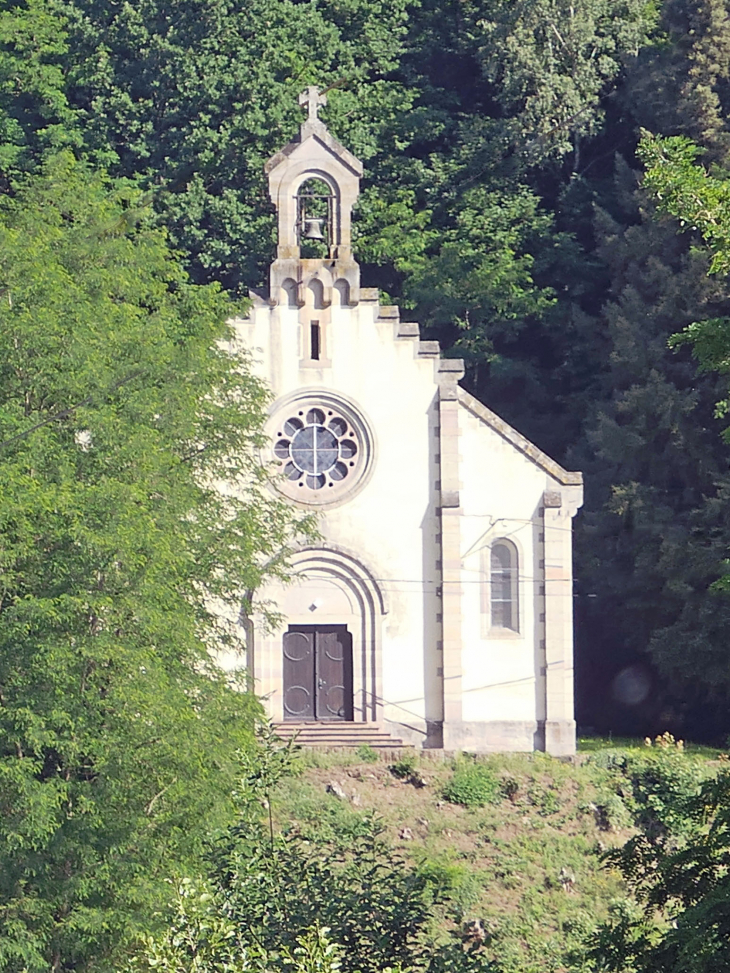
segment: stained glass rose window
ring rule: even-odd
[[[356,466],[359,450],[357,432],[351,423],[340,413],[333,409],[315,407],[304,410],[293,410],[277,431],[274,446],[274,455],[281,461],[283,473],[287,480],[316,491],[331,487],[349,477]]]

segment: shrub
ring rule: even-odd
[[[502,794],[502,783],[491,768],[487,764],[474,761],[461,760],[456,763],[452,777],[445,785],[443,791],[444,798],[453,804],[460,804],[468,808],[481,807],[499,802]]]
[[[590,802],[579,805],[579,810],[583,813],[591,813],[598,828],[603,831],[616,831],[630,828],[633,822],[632,812],[618,793],[608,791],[599,795],[600,803]]]
[[[596,752],[590,755],[587,762],[598,768],[608,770],[620,770],[626,767],[628,759],[626,751],[615,749],[604,749]]]
[[[454,917],[458,922],[462,922],[478,902],[482,888],[482,883],[479,876],[471,867],[458,863],[428,858],[420,867],[418,871],[419,876],[426,879],[436,891],[448,897],[449,905]]]
[[[401,755],[399,760],[390,766],[390,770],[393,775],[399,779],[404,780],[410,777],[416,772],[417,764],[417,760],[415,752],[412,753],[406,752]]]
[[[682,741],[676,741],[668,733],[652,741],[647,738],[645,751],[629,758],[624,772],[631,783],[631,804],[636,824],[651,841],[662,840],[668,833],[679,834],[694,826],[693,818],[688,809],[693,803],[707,774],[707,769],[703,762],[684,753]]]
[[[557,793],[551,788],[542,786],[539,782],[534,782],[528,792],[528,796],[531,802],[541,815],[546,816],[553,814],[559,811],[561,806]]]
[[[520,780],[512,775],[502,776],[501,784],[502,794],[506,797],[513,803],[515,803],[520,789]]]
[[[356,751],[356,756],[360,761],[368,763],[376,763],[380,759],[377,752],[368,744],[361,744]]]

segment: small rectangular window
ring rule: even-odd
[[[311,360],[320,360],[321,348],[321,338],[319,321],[312,321],[310,325],[310,340]]]

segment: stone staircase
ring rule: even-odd
[[[364,745],[380,750],[400,750],[405,746],[401,739],[394,737],[377,723],[370,723],[338,721],[328,722],[282,722],[274,724],[275,733],[285,741],[296,735],[298,745],[309,748],[353,748]]]

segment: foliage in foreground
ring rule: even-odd
[[[254,462],[267,394],[240,359],[236,371],[224,346],[228,305],[216,287],[193,287],[168,249],[162,232],[148,227],[139,199],[62,154],[0,205],[0,860],[0,971],[102,968],[168,892],[164,880],[197,858],[204,831],[228,816],[239,748],[249,748],[258,702],[233,690],[210,662],[206,639],[235,652],[237,628],[216,623],[212,602],[237,616],[245,589],[255,589],[266,570],[276,570],[293,522],[291,512],[269,495]],[[241,483],[240,493],[222,494],[215,486],[221,479]]]
[[[199,887],[187,878],[179,885],[174,915],[168,919],[169,925],[165,937],[147,940],[147,952],[136,959],[129,968],[129,972],[153,970],[163,973],[266,973],[270,968],[270,958],[258,945],[245,943],[236,924],[227,917],[222,901],[206,887]],[[341,948],[329,938],[330,930],[317,924],[297,938],[295,947],[282,947],[281,957],[290,973],[336,973],[341,967]]]
[[[440,939],[434,926],[435,907],[449,896],[448,884],[434,870],[417,867],[389,847],[373,815],[360,815],[357,830],[316,836],[302,833],[296,826],[283,833],[276,833],[270,811],[274,785],[295,771],[291,746],[278,747],[270,738],[265,747],[248,760],[247,771],[236,794],[239,819],[211,842],[206,879],[181,883],[175,912],[160,936],[148,938],[133,967],[138,970],[153,968],[195,970],[204,973],[252,969],[284,972],[303,963],[324,973],[332,962],[345,973],[381,973],[385,970],[407,969],[435,973],[494,969],[483,953],[464,948],[458,931]]]
[[[675,829],[662,838],[641,832],[608,858],[610,864],[620,869],[634,895],[636,904],[620,903],[615,908],[611,920],[603,926],[594,939],[592,952],[593,970],[647,973],[724,973],[730,963],[730,773],[725,771],[704,784],[699,793],[685,802],[682,815],[684,827]]]
[[[637,954],[635,926],[624,947],[620,925],[611,919],[596,936],[593,930],[619,892],[615,865],[621,869],[627,888],[654,875],[643,867],[647,848],[658,859],[690,846],[705,828],[695,810],[717,784],[707,761],[687,753],[668,733],[639,750],[600,750],[578,769],[539,755],[459,761],[441,774],[430,761],[427,782],[419,758],[410,759],[411,777],[363,764],[348,780],[358,780],[373,801],[382,788],[382,819],[325,793],[320,773],[319,784],[291,778],[299,762],[289,745],[278,748],[272,740],[247,762],[247,772],[236,795],[239,820],[212,840],[205,878],[180,883],[176,909],[164,918],[164,931],[146,940],[133,969],[157,968],[216,973],[225,969],[287,970],[298,948],[310,957],[329,947],[343,973],[405,969],[434,973],[546,973],[550,971],[625,970],[611,958]],[[501,802],[459,809],[436,800],[457,776],[461,764],[484,768],[503,785]],[[601,846],[634,831],[628,844],[606,856],[613,876],[600,876]],[[399,833],[411,795],[408,825],[414,830],[408,843],[393,844],[388,832]],[[635,920],[642,914],[637,902],[622,898],[614,915]]]

